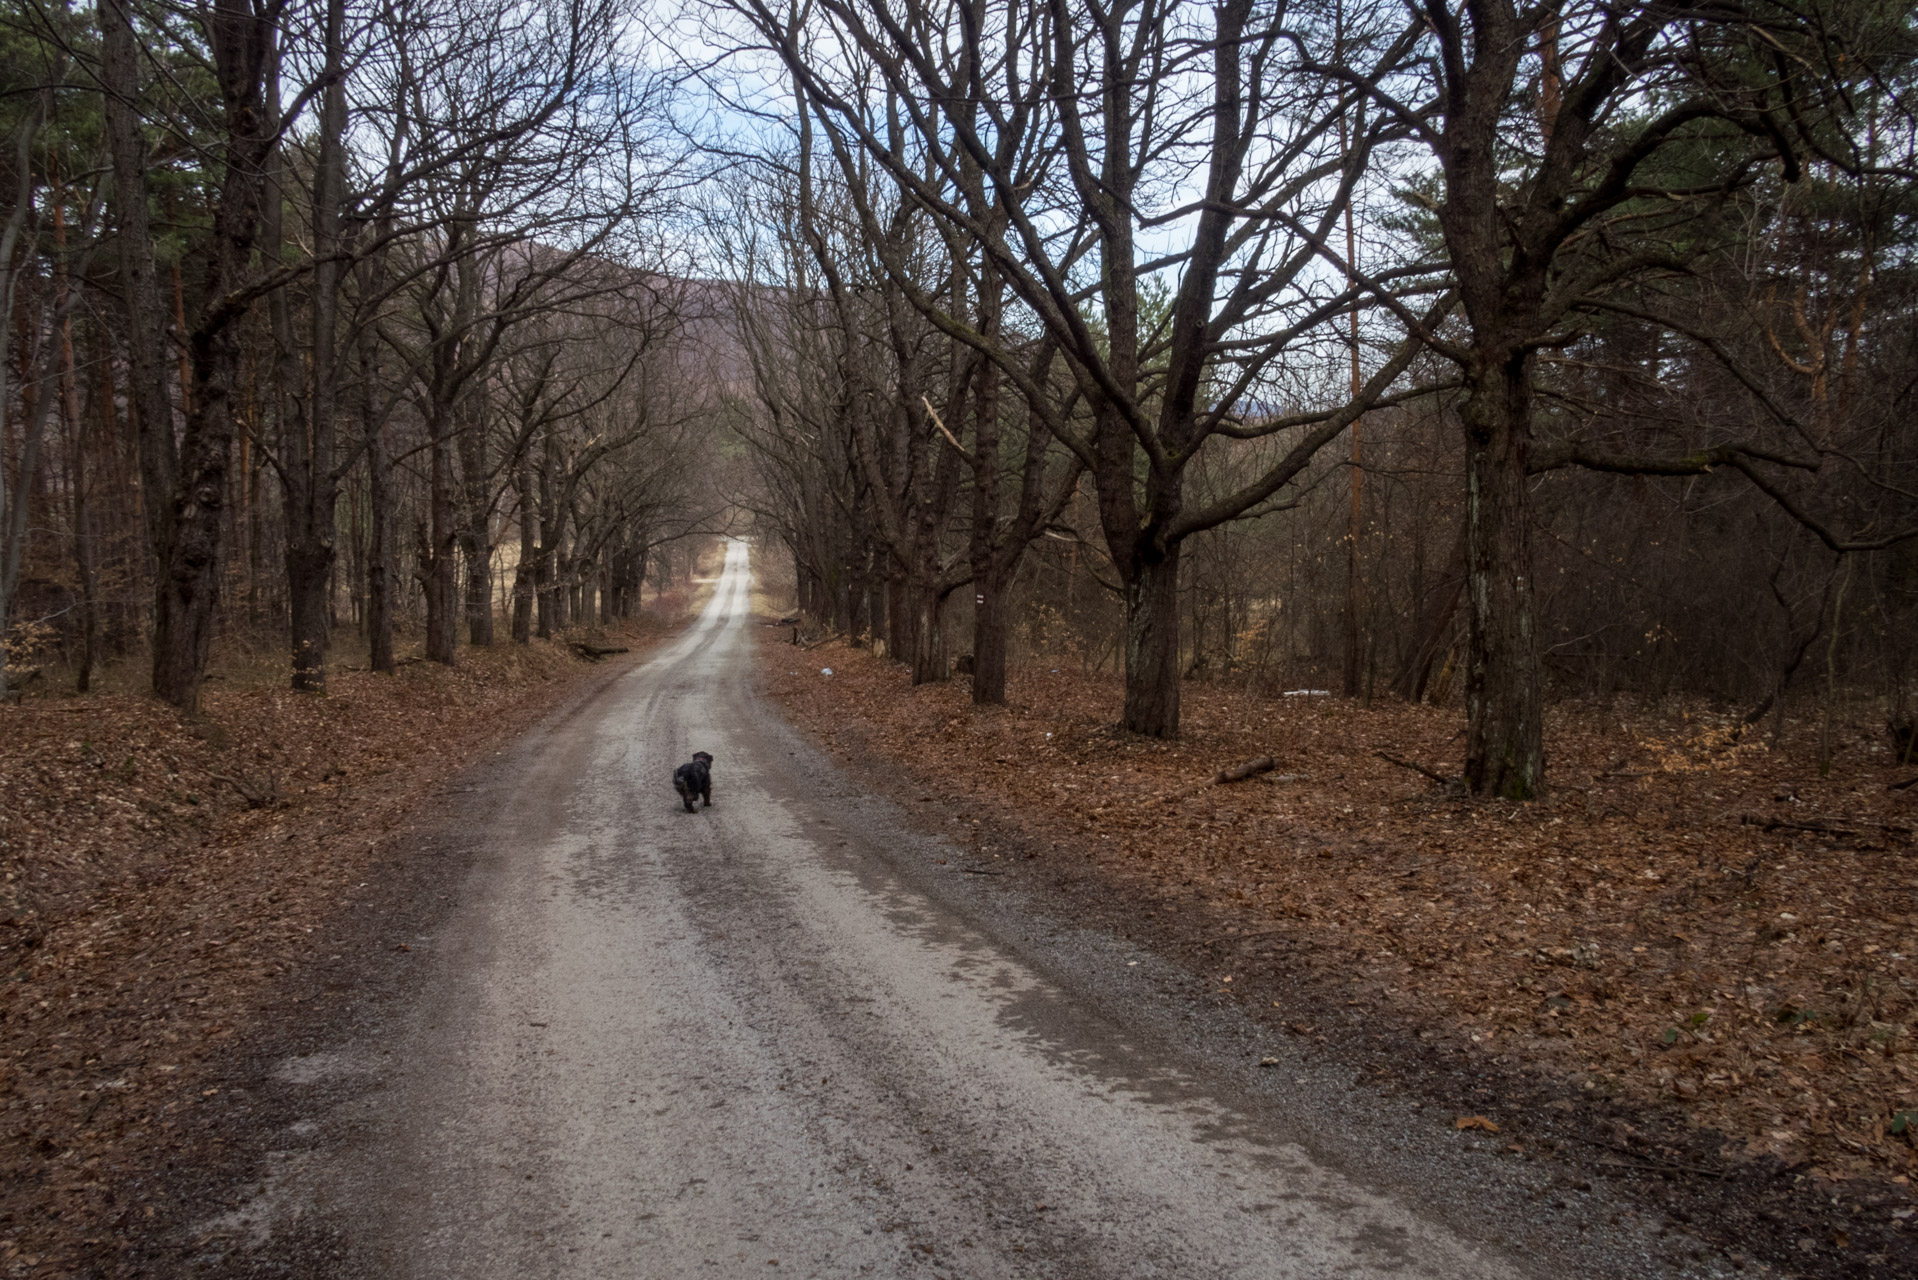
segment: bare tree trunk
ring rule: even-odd
[[[396,670],[392,608],[393,565],[392,560],[392,517],[387,482],[387,467],[382,429],[378,423],[369,420],[364,426],[367,433],[365,454],[368,470],[369,534],[367,560],[369,667],[376,672],[391,673]]]
[[[304,364],[294,328],[291,296],[279,289],[267,303],[277,356],[274,383],[285,540],[283,559],[286,574],[292,689],[309,692],[324,692],[324,654],[326,643],[325,600],[326,573],[330,563],[330,546],[316,537],[312,524],[318,478]],[[262,238],[273,259],[283,254],[284,163],[276,157],[262,219]],[[278,84],[271,86],[268,101],[278,100]]]
[[[558,544],[561,534],[561,509],[558,501],[556,472],[561,462],[557,436],[549,426],[546,434],[545,454],[539,476],[539,500],[540,540],[535,579],[538,609],[538,633],[542,639],[551,639],[565,624],[561,611],[561,593],[558,588]]]
[[[490,647],[494,639],[491,509],[488,501],[489,483],[486,466],[486,414],[483,406],[470,396],[466,411],[459,416],[458,435],[464,515],[460,537],[466,567],[465,609],[470,644]]]
[[[295,415],[292,425],[304,431],[282,454],[282,473],[285,478],[286,557],[293,689],[324,693],[329,628],[330,580],[336,561],[336,518],[339,478],[335,471],[335,417],[337,410],[337,324],[340,280],[340,208],[343,198],[343,137],[346,121],[343,54],[344,0],[327,0],[324,21],[325,67],[321,100],[319,150],[313,193],[314,266],[310,298],[311,382],[304,415]],[[282,289],[275,297],[275,324],[290,345],[291,331]],[[267,215],[277,233],[280,218],[277,199]],[[291,398],[298,383],[282,389]],[[299,363],[294,356],[292,373],[299,377]]]
[[[461,538],[466,547],[466,587],[465,610],[468,620],[469,642],[475,646],[489,646],[494,642],[495,626],[492,605],[493,582],[492,553],[493,549],[489,539],[469,533]]]
[[[96,11],[102,32],[103,110],[113,171],[113,208],[119,248],[119,291],[124,309],[128,371],[128,399],[137,439],[142,501],[150,551],[155,565],[152,634],[154,654],[173,647],[178,624],[174,611],[175,600],[160,570],[172,562],[173,512],[179,465],[174,434],[174,411],[167,388],[164,325],[150,225],[146,143],[134,103],[141,79],[139,53],[127,0],[102,0]]]
[[[426,596],[426,658],[449,666],[454,664],[458,615],[458,526],[450,446],[446,423],[433,423],[430,449],[429,520],[421,534],[421,574]]]
[[[973,410],[972,456],[973,488],[969,556],[973,579],[974,609],[972,648],[971,698],[974,705],[1004,705],[1007,617],[1003,597],[1001,530],[1001,485],[999,404],[1002,374],[989,363],[978,372],[979,384]],[[1000,309],[996,277],[989,278],[979,291],[981,328],[996,331]]]
[[[948,594],[929,586],[914,583],[912,591],[913,607],[915,612],[914,643],[911,658],[912,684],[917,685],[947,681],[951,676],[942,623],[943,606]]]
[[[1005,606],[1005,586],[994,566],[985,577],[975,579],[973,646],[972,700],[975,705],[1005,705],[1006,694],[1009,612]]]
[[[893,652],[893,636],[889,606],[890,594],[884,568],[883,553],[870,547],[866,551],[870,561],[867,579],[867,611],[870,632],[869,643],[876,656]]]
[[[1177,592],[1181,544],[1173,543],[1159,559],[1140,562],[1125,590],[1125,696],[1122,726],[1129,731],[1155,737],[1176,737],[1180,714],[1179,619]]]
[[[886,584],[886,609],[888,620],[889,645],[888,656],[894,661],[910,666],[917,646],[917,615],[911,604],[907,583],[893,570],[888,576]]]
[[[175,627],[156,636],[153,655],[154,694],[188,712],[197,712],[219,604],[221,559],[228,474],[236,426],[234,407],[242,356],[238,323],[247,307],[229,299],[248,282],[261,215],[266,162],[277,134],[263,94],[277,60],[276,34],[271,17],[240,0],[221,0],[206,23],[224,109],[223,175],[213,220],[203,312],[187,343],[193,372],[193,392],[181,444],[179,486],[169,510],[174,534],[159,584]]]
[[[1465,778],[1472,793],[1516,800],[1537,799],[1544,787],[1541,672],[1536,643],[1530,549],[1527,474],[1530,416],[1530,359],[1517,354],[1474,372],[1461,413],[1467,448],[1467,594],[1470,639],[1467,672],[1468,721]]]
[[[88,692],[99,643],[98,591],[88,469],[88,434],[78,390],[71,319],[64,194],[56,183],[53,200],[56,306],[58,317],[58,371],[60,408],[69,444],[72,531],[76,574],[80,590],[81,654],[75,678],[76,691]],[[0,636],[5,630],[4,612],[0,612]]]
[[[518,517],[520,535],[518,563],[515,570],[512,638],[515,643],[523,645],[531,643],[538,550],[532,452],[530,448],[523,450],[520,464],[516,471],[519,510]]]
[[[1426,596],[1417,615],[1414,646],[1405,664],[1393,681],[1393,692],[1406,700],[1416,702],[1423,699],[1430,685],[1434,665],[1440,656],[1465,584],[1468,529],[1462,521],[1440,580]]]

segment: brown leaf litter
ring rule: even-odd
[[[191,720],[148,698],[120,695],[41,699],[0,709],[0,1150],[0,1274],[75,1274],[154,1212],[146,1173],[194,1157],[185,1116],[203,1101],[203,1069],[249,1029],[279,978],[324,955],[347,893],[370,875],[375,848],[440,781],[549,706],[593,668],[561,644],[462,649],[454,669],[409,662],[394,676],[339,670],[323,698],[275,688],[209,687],[204,716]],[[683,593],[654,606],[616,641],[637,649],[667,635],[688,604]]]
[[[839,642],[803,652],[768,641],[763,653],[769,691],[807,728],[840,750],[876,753],[986,819],[970,838],[980,858],[1015,856],[991,829],[1019,831],[1026,847],[1080,854],[1144,913],[1174,902],[1199,913],[1224,992],[1264,964],[1309,965],[1353,1004],[1486,1064],[1528,1064],[1591,1096],[1680,1109],[1693,1126],[1723,1135],[1724,1161],[1776,1158],[1825,1186],[1850,1179],[1905,1188],[1918,1170],[1918,884],[1912,873],[1918,791],[1864,720],[1841,733],[1828,776],[1815,768],[1815,729],[1788,732],[1778,747],[1695,704],[1561,703],[1547,717],[1552,796],[1531,805],[1470,801],[1423,775],[1457,772],[1464,720],[1457,710],[1306,695],[1273,697],[1199,682],[1185,685],[1182,738],[1168,744],[1116,731],[1117,682],[1063,672],[1017,671],[1008,709],[973,709],[964,681],[911,688],[906,669]],[[1217,772],[1269,754],[1277,765],[1246,781],[1208,786]]]

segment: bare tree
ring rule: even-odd
[[[912,206],[926,211],[976,249],[1028,319],[1054,342],[1093,418],[1086,433],[1053,416],[1047,430],[1081,459],[1094,483],[1102,531],[1126,601],[1126,729],[1162,737],[1177,733],[1180,677],[1177,590],[1181,544],[1194,533],[1261,511],[1368,407],[1415,393],[1400,380],[1418,346],[1401,327],[1429,328],[1450,305],[1423,261],[1347,284],[1329,239],[1372,157],[1406,132],[1395,118],[1359,113],[1359,95],[1297,52],[1350,43],[1331,23],[1287,30],[1285,8],[1238,0],[1216,8],[1145,3],[1097,9],[1055,4],[822,4],[804,27],[752,0],[738,6],[792,74],[869,226],[880,216],[857,177],[868,158]],[[986,331],[896,255],[880,254],[889,274],[942,332],[980,352],[1042,412],[1049,402],[1017,345]],[[1288,443],[1266,471],[1201,509],[1186,506],[1185,474],[1193,459],[1214,441],[1266,437]],[[1387,318],[1374,370],[1353,396],[1337,374],[1335,320],[1361,300]],[[1373,56],[1395,67],[1408,37],[1388,32]]]
[[[1456,364],[1464,387],[1458,416],[1466,446],[1466,600],[1470,624],[1465,777],[1473,792],[1525,800],[1541,793],[1545,774],[1528,475],[1577,464],[1630,474],[1696,474],[1712,466],[1733,466],[1776,495],[1778,468],[1816,469],[1816,461],[1735,438],[1693,457],[1609,457],[1572,439],[1540,448],[1536,394],[1540,356],[1574,345],[1599,317],[1623,315],[1682,334],[1699,331],[1645,307],[1634,293],[1648,277],[1687,273],[1701,249],[1736,233],[1723,219],[1734,196],[1777,166],[1794,181],[1810,155],[1849,167],[1869,166],[1846,136],[1844,81],[1869,82],[1870,70],[1838,71],[1839,50],[1815,13],[1762,2],[1698,11],[1661,3],[1521,6],[1506,0],[1452,4],[1435,0],[1417,6],[1416,57],[1373,73],[1340,61],[1314,59],[1312,69],[1362,89],[1377,109],[1427,146],[1436,164],[1435,219],[1459,293],[1459,325],[1421,328],[1425,341]]]

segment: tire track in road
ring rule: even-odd
[[[850,819],[839,794],[787,760],[786,737],[752,693],[746,544],[734,542],[713,599],[692,632],[618,681],[506,778],[484,849],[381,1056],[363,1045],[284,1065],[285,1089],[348,1070],[359,1074],[310,1120],[317,1136],[246,1220],[263,1260],[297,1215],[333,1223],[345,1253],[306,1272],[405,1277],[674,1277],[726,1275],[1029,1277],[1421,1277],[1481,1280],[1531,1274],[1519,1261],[1463,1236],[1397,1192],[1374,1188],[1314,1158],[1297,1134],[1311,1119],[1246,1108],[1213,1087],[1205,1065],[1076,1000],[979,923],[899,875],[890,845],[906,836]],[[666,780],[695,748],[715,754],[715,807],[686,815]]]

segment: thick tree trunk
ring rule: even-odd
[[[557,610],[554,597],[552,557],[548,549],[542,546],[535,564],[535,595],[537,634],[542,639],[552,639],[557,629]]]
[[[942,622],[943,605],[948,593],[926,586],[916,586],[912,592],[915,622],[913,650],[911,656],[912,684],[917,685],[947,681],[951,675]]]
[[[194,385],[180,450],[179,486],[171,503],[172,544],[161,568],[162,615],[170,615],[171,631],[156,630],[153,657],[154,694],[186,711],[197,712],[218,610],[228,473],[236,426],[234,403],[242,361],[238,324],[246,308],[224,301],[248,278],[260,225],[266,165],[277,135],[264,94],[276,66],[276,31],[270,16],[232,2],[216,6],[207,26],[223,106],[224,146],[221,183],[213,219],[203,313],[187,344]]]
[[[1541,673],[1535,638],[1526,466],[1529,441],[1529,359],[1517,355],[1491,364],[1472,377],[1462,414],[1467,452],[1467,599],[1469,620],[1465,781],[1473,794],[1517,800],[1539,798],[1544,786]]]
[[[1122,727],[1131,732],[1164,739],[1177,736],[1180,710],[1179,623],[1177,591],[1181,547],[1175,542],[1157,559],[1142,559],[1125,593],[1125,693]]]
[[[465,552],[466,570],[465,611],[468,619],[469,641],[473,646],[489,646],[493,643],[495,630],[492,603],[493,584],[492,557],[493,548],[489,540],[469,532],[460,538]]]
[[[291,688],[298,691],[325,692],[325,660],[329,635],[329,584],[334,555],[331,540],[313,537],[289,538],[285,558],[288,581],[290,644],[293,664]]]
[[[193,344],[195,375],[193,405],[181,454],[182,489],[172,505],[174,534],[169,558],[161,572],[162,614],[173,623],[169,631],[156,632],[151,664],[154,695],[190,713],[199,711],[202,682],[208,665],[219,600],[221,539],[234,426],[230,393],[239,365],[238,344],[229,330],[210,336],[197,336]]]
[[[1006,701],[1006,676],[1009,618],[1005,603],[1005,588],[995,572],[974,580],[974,591],[972,702],[976,705],[1004,705]]]
[[[917,613],[911,606],[907,582],[895,575],[888,578],[886,585],[886,606],[889,640],[888,656],[894,661],[911,666],[917,643]]]

